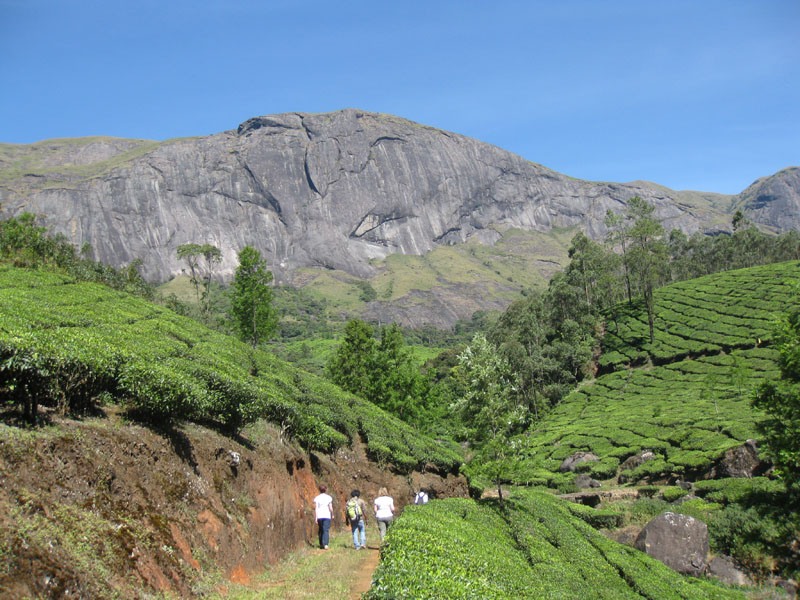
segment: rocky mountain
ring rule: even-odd
[[[779,232],[797,228],[800,211],[800,167],[791,167],[780,171],[772,176],[760,178],[738,196],[738,204],[740,209],[753,221],[774,231]]]
[[[520,289],[544,281],[565,262],[569,237],[580,229],[596,239],[605,235],[603,220],[607,210],[620,211],[630,197],[641,196],[655,205],[666,229],[678,228],[688,233],[729,228],[735,197],[712,193],[678,192],[647,182],[615,183],[582,181],[563,175],[486,143],[391,116],[349,109],[327,114],[284,114],[252,118],[233,130],[209,136],[160,142],[99,138],[43,141],[32,145],[0,145],[0,217],[33,211],[51,231],[63,233],[78,246],[89,243],[96,259],[119,267],[141,258],[143,276],[159,283],[181,273],[185,266],[177,257],[176,248],[184,243],[215,244],[224,257],[216,272],[223,279],[232,277],[240,248],[250,244],[261,251],[279,282],[306,286],[326,277],[346,286],[366,279],[378,292],[363,314],[411,325],[449,325],[479,309],[502,308]],[[797,171],[783,189],[755,194],[744,206],[748,217],[778,229],[794,226],[778,206],[797,201]],[[425,262],[425,277],[414,275],[415,265],[398,277],[397,263],[416,256]],[[453,253],[445,261],[428,259],[435,254],[441,259],[449,247]]]

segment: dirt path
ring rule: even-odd
[[[352,600],[356,600],[360,599],[362,595],[369,590],[372,584],[372,576],[380,561],[380,553],[377,547],[370,547],[368,546],[367,552],[361,552],[363,556],[360,569],[354,579],[349,598]]]
[[[333,532],[329,551],[313,548],[304,548],[290,555],[281,563],[270,568],[261,575],[252,577],[248,584],[226,584],[219,586],[216,598],[231,600],[300,600],[314,598],[326,598],[332,600],[358,600],[371,586],[373,573],[380,560],[378,541],[368,542],[368,550],[355,550],[352,546],[352,539],[349,530]]]

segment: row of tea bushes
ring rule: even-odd
[[[439,500],[420,507],[408,506],[390,531],[372,587],[366,596],[370,600],[397,598],[503,599],[508,598],[605,598],[711,599],[744,598],[743,593],[721,587],[709,581],[686,578],[640,552],[607,539],[569,509],[569,505],[545,492],[515,490],[503,509],[495,502],[455,499]]]
[[[655,291],[655,342],[650,344],[646,312],[639,307],[622,306],[608,319],[606,335],[603,340],[603,354],[598,361],[602,373],[644,363],[649,359],[658,364],[738,348],[754,348],[769,342],[772,336],[772,324],[776,314],[784,312],[788,306],[797,303],[797,287],[800,282],[800,263],[794,261],[719,273],[692,280],[675,283]]]
[[[620,475],[633,482],[695,477],[708,473],[725,451],[757,436],[756,424],[762,415],[750,405],[751,391],[763,381],[778,378],[777,353],[770,345],[772,322],[790,306],[799,302],[800,267],[796,261],[721,273],[660,288],[656,295],[656,342],[650,345],[646,317],[641,307],[621,305],[617,319],[609,321],[600,359],[601,374],[566,397],[532,431],[514,441],[521,458],[507,476],[516,483],[568,490],[575,475],[558,472],[563,460],[577,452],[592,452],[600,458],[597,462],[585,464],[580,468],[596,479],[605,480]],[[624,460],[647,450],[656,454],[655,459],[623,471]]]

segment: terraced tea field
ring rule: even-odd
[[[602,374],[565,398],[535,429],[515,441],[521,457],[512,474],[515,483],[565,486],[575,475],[558,473],[562,460],[578,451],[595,453],[601,460],[585,467],[590,476],[603,480],[616,476],[624,459],[649,449],[658,457],[625,474],[632,481],[693,476],[708,471],[726,450],[756,436],[755,424],[761,415],[750,406],[751,391],[763,380],[778,377],[777,352],[770,347],[774,318],[799,302],[800,264],[792,262],[723,273],[665,287],[656,292],[657,331],[654,344],[650,344],[646,316],[640,308],[624,306],[615,319],[609,319],[600,362]]]

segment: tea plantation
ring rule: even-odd
[[[461,461],[459,453],[423,436],[395,417],[319,378],[296,369],[265,351],[256,349],[145,300],[94,283],[79,283],[67,276],[47,271],[0,266],[0,387],[6,389],[8,397],[36,412],[38,405],[65,412],[84,413],[103,403],[118,403],[140,418],[157,422],[187,420],[217,424],[235,433],[261,417],[279,425],[286,436],[307,448],[331,452],[360,436],[366,441],[368,454],[375,460],[406,472],[429,463],[445,471],[457,471]]]
[[[800,264],[791,262],[721,273],[664,287],[656,291],[656,337],[651,345],[644,310],[626,305],[608,321],[599,362],[602,374],[569,395],[537,427],[514,441],[520,459],[506,471],[513,482],[567,489],[575,475],[558,472],[562,461],[578,451],[593,452],[600,460],[583,466],[590,476],[603,481],[621,474],[632,482],[682,478],[691,479],[709,470],[725,451],[757,436],[755,425],[760,416],[750,405],[752,389],[765,379],[778,378],[777,352],[770,347],[774,318],[800,302],[797,285],[800,280]],[[626,472],[619,471],[625,459],[646,450],[654,451],[656,458]]]
[[[710,599],[745,598],[744,594],[704,580],[686,578],[643,553],[608,539],[570,512],[570,505],[545,492],[516,490],[503,511],[495,502],[460,499],[439,500],[423,506],[409,506],[389,532],[372,588],[365,597],[371,600],[402,598],[431,599],[605,598],[612,599]]]

